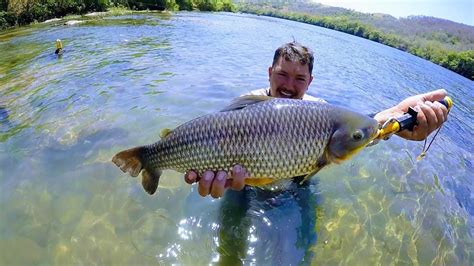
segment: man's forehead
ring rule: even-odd
[[[278,69],[276,70],[291,71],[298,72],[298,74],[305,74],[303,75],[309,74],[308,64],[303,64],[299,62],[291,60],[287,60],[283,58],[280,58],[275,66]]]

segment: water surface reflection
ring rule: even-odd
[[[473,155],[473,82],[419,58],[363,39],[301,23],[249,15],[182,12],[174,14],[155,13],[100,19],[68,28],[62,24],[39,24],[0,33],[0,210],[0,265],[22,264],[173,264],[195,265],[244,263],[271,264],[336,264],[361,265],[374,264],[473,265],[474,206]],[[228,191],[223,199],[200,198],[194,186],[185,185],[182,174],[170,171],[163,176],[157,194],[151,197],[144,193],[138,181],[122,174],[109,160],[119,150],[156,141],[162,128],[172,128],[195,117],[222,109],[234,97],[268,85],[267,70],[276,47],[294,37],[315,50],[314,80],[308,93],[365,113],[372,113],[390,106],[410,95],[442,87],[448,90],[455,103],[449,119],[423,161],[415,161],[423,144],[395,138],[365,150],[348,162],[323,169],[306,186],[293,185],[282,193],[252,189],[240,192]],[[54,41],[59,38],[63,40],[66,52],[60,59],[54,53]]]

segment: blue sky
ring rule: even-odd
[[[446,19],[470,25],[474,25],[474,0],[314,0],[312,1],[328,5],[347,8],[362,12],[371,13],[385,13],[397,17],[406,17],[410,15],[423,15],[437,17]]]

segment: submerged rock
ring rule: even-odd
[[[90,17],[99,16],[103,16],[107,14],[107,12],[94,12],[86,14],[83,16]]]
[[[84,21],[75,20],[71,20],[64,23],[66,24],[63,25],[67,25],[70,26],[80,24],[84,22]]]
[[[62,20],[59,18],[52,18],[54,19],[50,19],[43,22],[44,23],[54,22]]]

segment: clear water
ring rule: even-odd
[[[237,14],[187,13],[165,14],[153,13],[91,20],[81,25],[41,24],[0,33],[0,265],[131,264],[183,264],[188,265],[254,263],[261,265],[332,264],[365,265],[411,264],[416,265],[472,265],[474,261],[473,100],[474,83],[454,73],[419,58],[363,39],[321,28],[279,19]],[[422,142],[405,141],[396,137],[365,150],[348,162],[326,168],[313,177],[309,186],[293,186],[281,193],[251,189],[241,192],[228,192],[223,199],[200,198],[195,187],[185,184],[181,174],[172,172],[165,173],[156,196],[148,196],[137,181],[120,172],[109,160],[119,150],[156,141],[161,129],[174,127],[197,116],[219,110],[235,96],[268,85],[267,68],[271,64],[274,48],[294,39],[313,48],[316,56],[314,80],[309,93],[368,114],[391,106],[407,96],[439,88],[447,89],[456,103],[449,118],[426,158],[418,163],[415,159],[422,149]],[[62,38],[66,51],[60,59],[54,55],[54,40]]]

